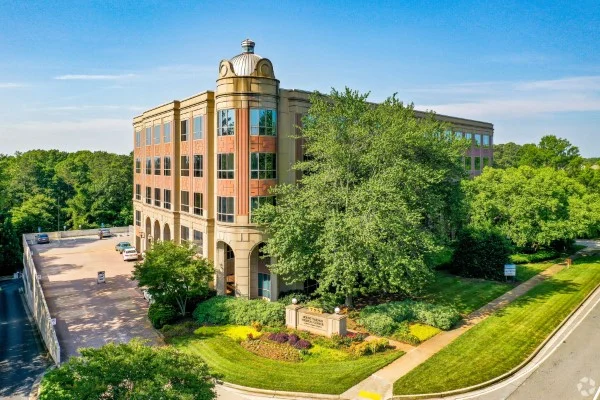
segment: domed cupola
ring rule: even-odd
[[[275,78],[271,61],[254,53],[255,42],[249,39],[246,39],[241,43],[243,51],[241,54],[237,55],[229,60],[225,60],[221,61],[219,71],[219,78],[234,76],[242,77],[246,76],[250,76],[270,78]]]

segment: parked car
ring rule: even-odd
[[[124,262],[125,261],[138,260],[139,257],[136,249],[132,247],[128,247],[130,248],[125,248],[122,253]]]
[[[108,237],[112,237],[113,235],[109,228],[102,228],[98,230],[98,235],[104,238]]]
[[[131,242],[120,242],[115,246],[115,250],[118,251],[120,252],[118,253],[123,253],[124,249],[134,247],[129,243]]]
[[[48,234],[44,233],[41,233],[36,235],[36,243],[39,244],[49,243],[50,242]]]

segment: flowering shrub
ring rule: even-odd
[[[257,332],[261,332],[261,331],[263,327],[262,323],[258,321],[253,321],[251,324],[251,325]]]
[[[290,334],[288,338],[288,343],[293,346],[301,339],[295,334]]]
[[[376,339],[378,340],[366,341],[359,343],[354,343],[350,348],[350,353],[358,357],[376,353],[384,351],[389,347],[389,341],[386,339]]]
[[[253,340],[254,338],[253,334],[252,333],[248,333],[247,335],[247,339],[249,340]]]
[[[281,332],[283,333],[273,333],[269,334],[268,339],[275,342],[282,344],[287,342],[289,338],[289,335],[286,333]]]
[[[304,350],[308,349],[312,346],[310,342],[306,340],[302,339],[299,339],[293,346],[296,348],[300,350]]]

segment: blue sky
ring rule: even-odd
[[[569,139],[586,156],[600,156],[600,2],[596,1],[398,1],[218,1],[171,2],[159,1],[60,1],[0,1],[0,154],[37,148],[86,149],[128,153],[132,146],[131,121],[134,116],[153,106],[215,88],[219,60],[241,53],[240,43],[246,36],[256,41],[256,53],[271,60],[281,87],[325,91],[346,86],[371,93],[370,99],[377,102],[396,92],[401,100],[414,103],[417,109],[432,109],[440,113],[491,122],[495,125],[495,142],[535,143],[546,133]]]

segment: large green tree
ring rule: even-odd
[[[471,181],[464,182],[470,201],[470,222],[474,227],[484,229],[497,228],[517,246],[537,249],[542,246],[549,246],[555,242],[587,235],[598,227],[600,220],[600,195],[587,192],[586,188],[575,179],[569,177],[565,171],[548,168],[533,168],[525,165],[519,168],[499,169],[487,169],[478,177]]]
[[[194,246],[186,244],[176,244],[172,241],[156,242],[145,254],[143,262],[135,265],[132,279],[136,279],[140,287],[147,287],[154,300],[164,304],[172,304],[177,306],[180,315],[184,316],[186,312],[187,302],[195,297],[206,295],[208,291],[208,283],[212,279],[214,272],[212,264],[209,260],[198,256]]]
[[[354,295],[383,291],[411,293],[424,285],[431,276],[427,255],[437,250],[440,239],[447,236],[447,221],[452,221],[450,201],[461,201],[457,194],[460,178],[465,175],[461,159],[468,144],[449,133],[448,127],[431,117],[417,119],[411,106],[405,106],[393,96],[377,106],[367,102],[367,96],[347,89],[343,92],[332,91],[327,97],[315,93],[311,98],[312,106],[303,122],[302,135],[306,159],[293,166],[304,175],[298,185],[281,185],[273,191],[278,197],[276,206],[264,205],[254,213],[256,220],[264,224],[269,237],[265,251],[277,261],[270,268],[289,282],[300,282],[306,279],[317,279],[320,292],[332,292],[345,295],[349,306]]]
[[[71,358],[65,363],[45,375],[41,384],[40,400],[90,400],[101,399],[124,400],[144,399],[149,400],[211,400],[216,398],[214,387],[207,366],[199,356],[180,352],[171,347],[149,347],[136,339],[127,344],[108,344],[100,348],[86,348],[80,349],[81,356]]]

